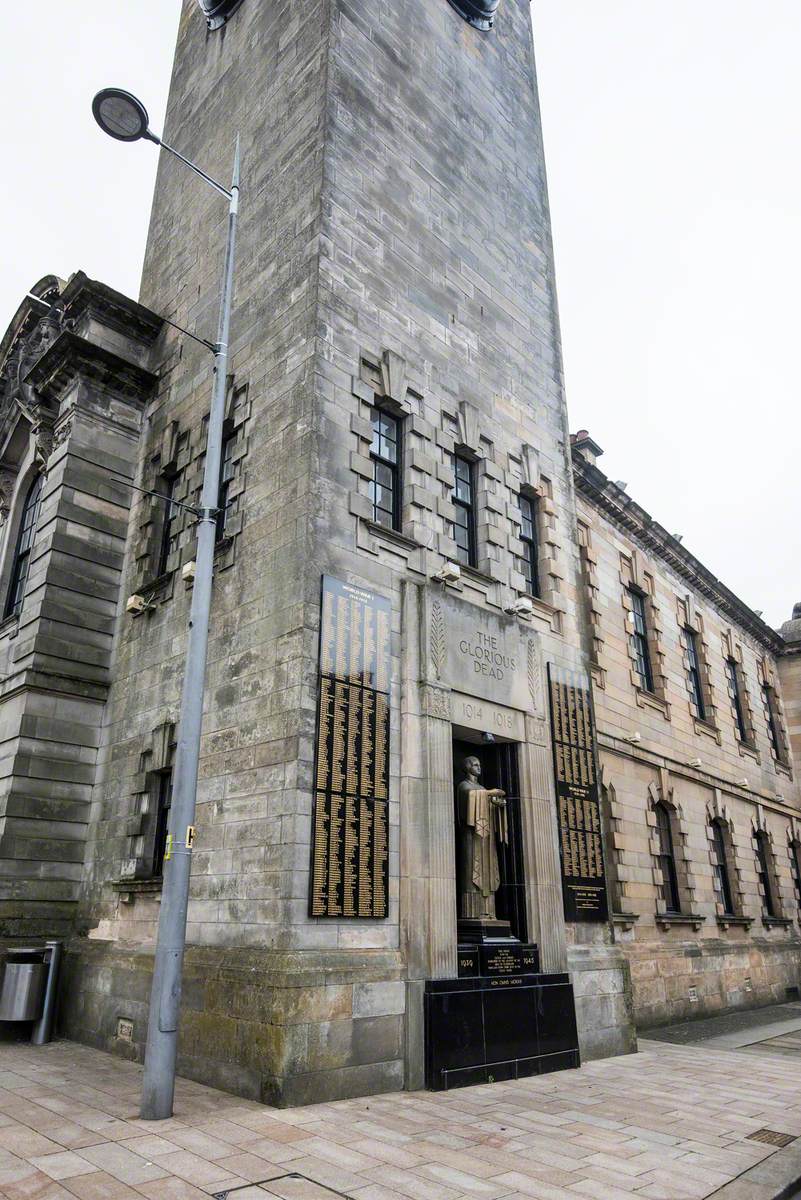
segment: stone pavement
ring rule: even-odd
[[[0,1194],[8,1200],[202,1200],[228,1193],[231,1200],[334,1200],[337,1194],[361,1200],[490,1200],[518,1196],[531,1200],[689,1200],[719,1194],[722,1200],[765,1200],[778,1194],[777,1178],[788,1184],[787,1155],[801,1177],[800,1142],[783,1150],[748,1137],[762,1129],[801,1136],[801,1088],[797,1061],[769,1054],[761,1057],[714,1048],[642,1042],[641,1054],[590,1063],[577,1071],[440,1093],[400,1093],[289,1110],[268,1108],[180,1079],[174,1119],[147,1123],[137,1119],[141,1067],[65,1041],[40,1048],[20,1044],[0,1046]]]

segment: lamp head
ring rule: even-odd
[[[157,140],[150,132],[148,127],[149,121],[147,110],[140,100],[125,90],[117,88],[105,88],[97,93],[92,102],[92,110],[95,120],[103,131],[117,140],[131,142],[147,137],[151,140]]]
[[[199,6],[205,17],[209,29],[214,30],[222,27],[237,8],[243,0],[197,0]]]

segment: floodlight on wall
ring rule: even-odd
[[[510,615],[516,615],[525,618],[531,618],[533,614],[534,608],[532,601],[529,597],[521,596],[516,599],[506,606],[504,611]]]
[[[461,577],[461,571],[458,564],[448,561],[432,577],[433,580],[445,584],[453,584],[459,582]]]
[[[493,26],[500,0],[449,0],[453,8],[473,27],[483,31],[489,31]]]
[[[223,26],[240,5],[243,0],[196,0],[205,18],[209,29],[215,30]]]
[[[630,734],[623,737],[622,740],[627,742],[631,744],[638,744],[641,740],[641,735],[638,731]]]
[[[687,765],[691,767],[698,768],[702,766],[702,758],[695,758],[690,760],[689,760]]]

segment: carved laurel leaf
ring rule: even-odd
[[[528,685],[534,710],[541,713],[543,708],[542,693],[541,667],[537,645],[533,640],[529,640],[527,657],[528,679]]]
[[[445,663],[446,647],[445,624],[440,602],[436,600],[432,605],[431,618],[430,652],[432,664],[437,681],[441,679]]]

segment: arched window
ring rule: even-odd
[[[729,833],[728,828],[722,819],[716,818],[711,823],[713,863],[718,896],[723,908],[724,915],[735,915],[729,864],[729,849],[727,844],[729,840]]]
[[[662,897],[667,913],[679,913],[681,908],[671,821],[671,813],[662,802],[655,804],[659,850],[658,859],[662,875]]]
[[[755,838],[757,866],[757,874],[762,888],[763,904],[765,915],[770,918],[775,918],[778,914],[777,899],[772,869],[770,840],[766,831],[761,829],[756,831]]]
[[[5,606],[4,618],[17,615],[21,609],[27,583],[32,545],[35,535],[44,476],[40,473],[32,482],[26,496],[20,519],[19,530]]]

